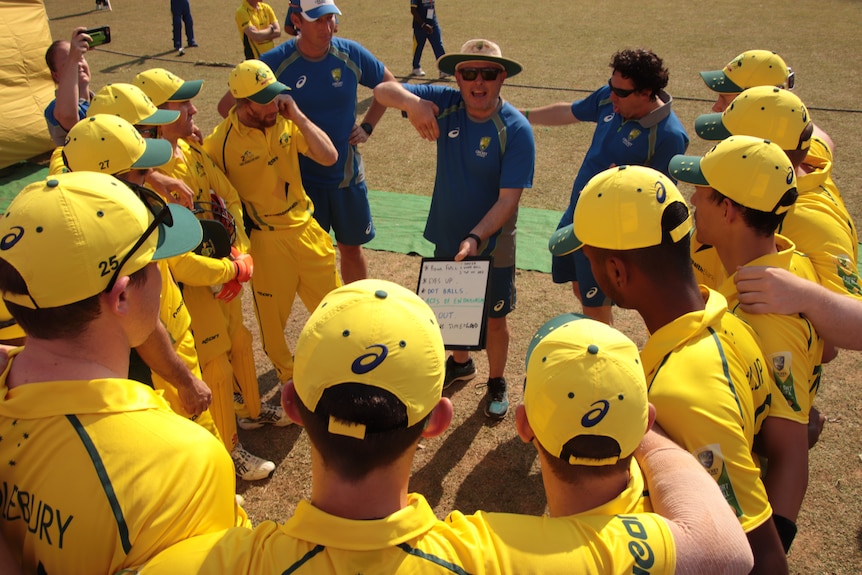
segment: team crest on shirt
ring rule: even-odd
[[[708,470],[712,469],[715,463],[715,459],[714,452],[708,449],[698,453],[697,457],[702,466]]]
[[[476,151],[476,155],[483,158],[487,156],[487,149],[491,142],[491,136],[486,136],[481,138],[479,143],[479,147]]]
[[[835,257],[836,263],[836,269],[838,277],[842,280],[844,286],[848,293],[856,295],[862,294],[862,289],[859,285],[859,278],[855,268],[852,263],[851,259],[845,255],[839,255]]]
[[[642,133],[640,129],[636,128],[632,128],[627,136],[623,137],[622,142],[626,147],[633,147],[633,140],[635,139]]]
[[[284,133],[280,136],[279,140],[279,144],[282,148],[286,148],[290,145],[291,139],[291,135],[288,133]]]
[[[244,166],[258,159],[260,157],[249,150],[247,150],[241,154],[240,159],[240,166]]]
[[[785,380],[789,377],[792,360],[791,354],[788,352],[782,352],[770,356],[770,358],[775,376],[781,378],[781,380]]]
[[[342,74],[342,68],[335,68],[331,70],[331,76],[333,81],[332,84],[333,87],[343,87]]]

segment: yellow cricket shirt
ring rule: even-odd
[[[762,389],[764,365],[763,355],[747,327],[727,310],[726,300],[719,293],[700,287],[706,309],[683,315],[652,334],[640,354],[648,384],[648,395],[656,410],[656,420],[671,438],[696,457],[718,483],[729,505],[733,508],[744,530],[750,532],[770,518],[772,510],[751,451],[756,428],[753,389]]]
[[[279,115],[275,125],[263,131],[242,125],[237,118],[235,107],[205,140],[204,149],[235,186],[242,200],[247,214],[257,227],[263,230],[299,230],[307,224],[313,215],[313,204],[303,188],[299,167],[298,154],[308,152],[308,147],[304,137],[295,124]]]
[[[852,219],[831,176],[832,164],[829,149],[820,139],[813,138],[805,163],[814,170],[798,178],[799,197],[777,232],[794,242],[797,251],[804,253],[810,260],[822,285],[835,292],[859,297],[862,293],[857,267],[858,234]]]
[[[734,280],[735,274],[725,281],[720,290],[727,299],[728,309],[751,325],[759,337],[768,367],[772,371],[776,384],[795,415],[794,421],[807,424],[809,412],[820,383],[823,340],[817,335],[811,322],[802,315],[750,314],[739,309],[738,296]],[[793,242],[780,235],[775,235],[775,242],[779,251],[756,259],[746,265],[779,267],[811,281],[819,282],[812,263],[802,254],[796,252]]]
[[[676,564],[675,546],[666,521],[656,514],[593,515],[555,518],[479,512],[468,516],[455,512],[442,521],[438,520],[424,498],[418,494],[409,494],[407,507],[381,520],[357,521],[332,516],[314,507],[307,501],[300,502],[293,517],[284,524],[264,522],[253,530],[235,529],[182,542],[158,556],[141,571],[141,575],[230,573],[234,575],[267,573],[350,574],[364,573],[413,574],[485,573],[490,574],[571,573],[622,573],[647,572],[653,575],[674,572]]]
[[[264,31],[277,21],[275,14],[271,6],[263,2],[259,2],[256,8],[252,8],[246,0],[243,0],[242,5],[235,11],[235,20],[245,49],[247,58],[253,58],[257,59],[263,53],[273,48],[275,44],[273,40],[267,40],[263,42],[257,43],[253,41],[245,35],[244,31],[247,27],[251,26],[260,31]],[[250,48],[251,53],[247,52]]]
[[[219,531],[248,521],[235,502],[235,473],[231,459],[219,441],[203,428],[173,413],[160,394],[140,383],[122,379],[104,379],[88,381],[57,381],[29,384],[8,390],[5,380],[19,350],[11,352],[9,365],[0,378],[0,531],[16,554],[23,552],[24,573],[113,573],[120,569],[138,566],[173,544],[193,536]]]

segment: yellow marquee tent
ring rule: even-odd
[[[54,86],[44,58],[45,52],[52,40],[45,9],[42,0],[3,0],[0,4],[0,169],[40,154],[53,148],[53,144],[49,136],[43,112],[54,96]]]

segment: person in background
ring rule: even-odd
[[[436,61],[445,54],[440,27],[435,7],[435,0],[410,0],[410,8],[412,17],[413,45],[412,76],[422,77],[426,75],[421,66],[421,57],[426,41],[431,43]],[[440,79],[450,76],[444,72],[440,72]]]

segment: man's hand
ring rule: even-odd
[[[799,277],[784,269],[764,266],[746,266],[738,269],[735,278],[741,310],[751,313],[772,313],[786,315],[803,312],[803,301],[807,280]]]
[[[177,203],[191,210],[194,208],[195,193],[184,181],[174,178],[156,170],[151,170],[147,176],[146,182],[150,184],[157,193],[170,203]]]
[[[279,112],[283,117],[296,123],[298,117],[301,113],[294,99],[289,94],[281,94],[276,97],[276,102]]]
[[[437,122],[437,116],[439,112],[438,105],[428,100],[420,99],[417,101],[412,102],[407,111],[408,118],[421,137],[429,141],[436,141],[439,136],[439,126]]]
[[[89,43],[92,42],[92,37],[85,33],[86,29],[85,27],[78,27],[73,32],[72,38],[70,42],[69,63],[77,66],[77,64],[90,48]]]
[[[237,280],[235,279],[223,284],[221,289],[214,297],[219,300],[226,302],[226,303],[231,301],[242,292],[242,284]]]
[[[356,145],[361,144],[367,142],[370,136],[359,124],[354,123],[349,138],[349,145]]]
[[[211,405],[212,401],[212,395],[211,391],[205,382],[193,376],[185,385],[177,385],[178,395],[183,409],[191,415],[197,417]]]
[[[433,33],[434,28],[432,24],[428,23],[424,23],[421,27],[423,31],[427,34],[429,34]]]
[[[461,261],[470,256],[474,256],[478,254],[479,244],[474,237],[468,237],[461,241],[459,252],[454,257],[454,261]]]
[[[215,298],[226,302],[233,300],[242,291],[242,284],[249,281],[253,274],[253,259],[251,255],[242,253],[235,247],[231,247],[231,258],[235,266],[236,272],[234,279],[223,284],[222,288],[215,296]]]

